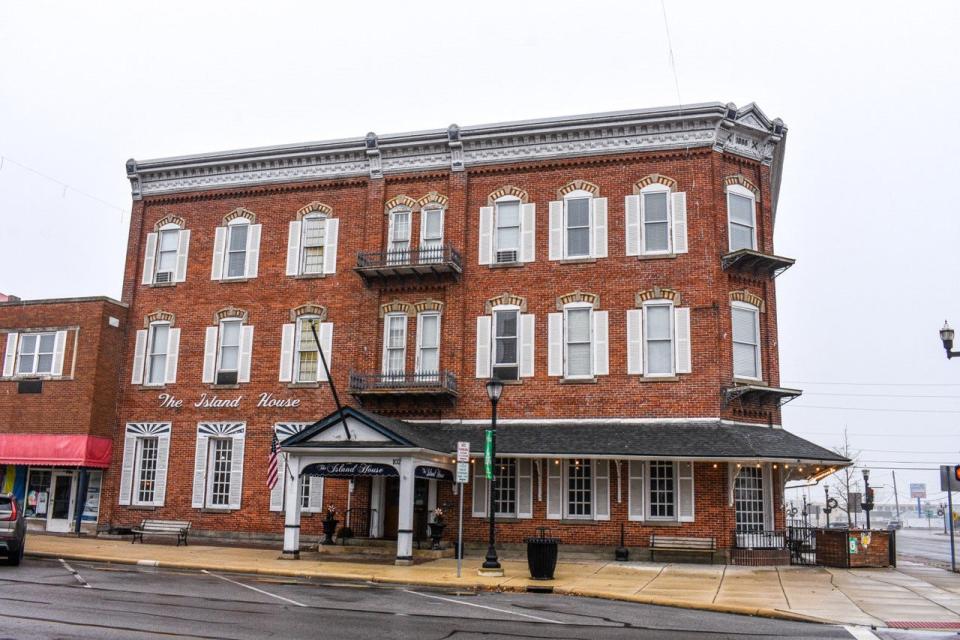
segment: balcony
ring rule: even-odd
[[[721,257],[722,270],[737,272],[741,274],[755,277],[762,276],[775,278],[795,263],[794,259],[765,254],[751,249],[741,249]]]
[[[735,400],[741,399],[749,401],[756,401],[760,403],[771,402],[781,406],[801,395],[803,391],[796,389],[774,387],[758,384],[734,384],[736,385],[722,389],[723,407],[726,408]]]
[[[363,373],[351,372],[349,382],[349,392],[362,401],[369,400],[390,400],[415,399],[455,401],[458,395],[456,375],[448,371],[412,373]]]
[[[462,258],[461,253],[448,244],[432,246],[422,246],[408,249],[379,252],[362,252],[358,254],[357,265],[354,270],[369,284],[376,282],[384,283],[408,279],[439,281],[448,278],[457,281],[462,273]]]

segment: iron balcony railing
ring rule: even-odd
[[[735,530],[735,548],[742,549],[782,549],[786,547],[787,536],[787,532],[783,530],[754,530],[750,531],[742,530]]]
[[[457,395],[457,382],[456,377],[452,372],[446,371],[407,373],[403,372],[391,373],[363,373],[351,372],[349,380],[349,391],[354,394],[363,395],[371,394],[398,395]]]
[[[404,275],[410,273],[435,273],[439,270],[454,270],[458,272],[462,272],[462,256],[451,244],[424,244],[420,246],[376,252],[359,252],[357,260],[357,269],[363,271],[377,270],[394,271],[399,275]]]

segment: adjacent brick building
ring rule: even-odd
[[[121,376],[118,446],[105,496],[112,524],[131,524],[146,516],[190,520],[196,530],[220,535],[274,537],[286,530],[285,552],[296,553],[300,534],[319,535],[321,511],[332,503],[357,536],[398,538],[398,561],[407,561],[435,507],[453,508],[452,459],[458,441],[471,441],[476,460],[466,496],[468,540],[483,541],[489,487],[477,458],[492,410],[484,384],[492,377],[506,382],[499,406],[496,505],[500,540],[516,543],[544,524],[569,543],[615,545],[623,522],[628,545],[646,547],[652,533],[715,538],[722,549],[738,542],[734,534],[782,526],[780,503],[786,479],[819,476],[848,461],[783,431],[779,404],[800,394],[779,384],[774,277],[794,262],[775,255],[772,239],[787,127],[757,109],[716,103],[431,131],[127,163],[134,199],[123,292],[131,318]],[[282,442],[281,482],[267,490],[267,460],[275,433]],[[325,358],[346,412],[341,421],[322,365]]]
[[[94,529],[99,518],[101,488],[106,480],[103,475],[111,459],[119,383],[118,373],[124,343],[127,309],[123,303],[103,297],[38,300],[11,299],[0,303],[0,342],[2,369],[0,380],[0,491],[13,493],[26,508],[28,525],[54,531]]]

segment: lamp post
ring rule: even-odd
[[[869,485],[869,481],[870,469],[863,469],[862,473],[864,481],[864,495],[861,507],[865,513],[867,530],[871,529],[870,520],[870,512],[874,506],[872,496],[872,491]]]
[[[830,514],[832,510],[830,503],[829,488],[825,483],[824,488],[825,497],[824,510],[826,521],[826,527],[829,528],[830,522]]]
[[[482,568],[486,570],[501,570],[495,547],[495,496],[497,479],[495,457],[496,459],[496,439],[497,405],[503,390],[503,382],[491,378],[486,384],[486,390],[492,406],[492,414],[490,434],[489,460],[491,465],[488,512],[489,520],[489,534],[488,549]]]
[[[946,320],[939,333],[948,359],[956,356],[960,356],[960,351],[952,351],[955,333]]]

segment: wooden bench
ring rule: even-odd
[[[186,546],[188,533],[191,526],[191,522],[185,521],[159,520],[144,519],[138,528],[134,528],[132,531],[133,536],[132,543],[136,542],[138,537],[142,544],[144,534],[177,536],[177,546],[180,546],[181,542]]]
[[[715,538],[700,538],[676,536],[669,536],[652,534],[650,538],[651,561],[655,561],[655,554],[657,550],[664,551],[691,553],[709,553],[712,561],[713,555],[717,550]]]

